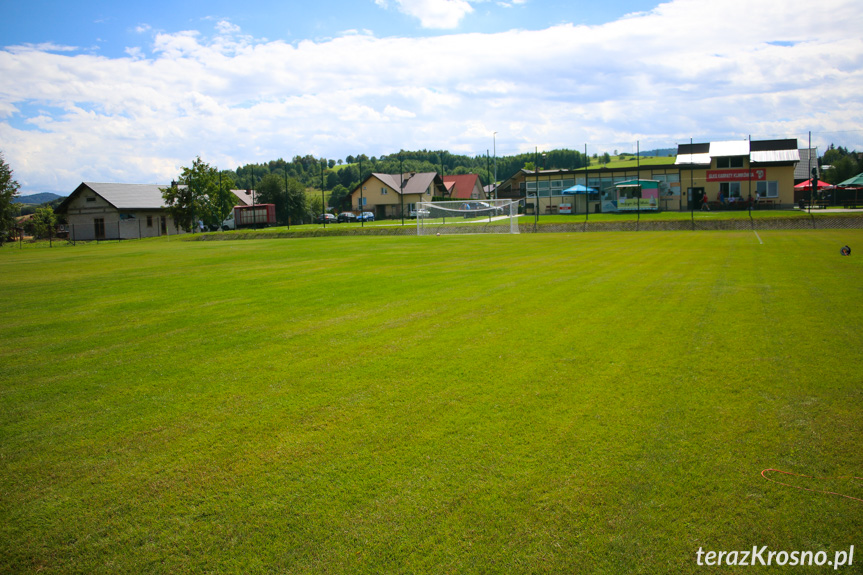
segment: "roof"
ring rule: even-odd
[[[424,194],[438,176],[436,172],[432,172],[416,173],[410,172],[402,174],[394,174],[372,173],[372,176],[376,178],[397,192],[405,195],[418,194]],[[404,187],[401,189],[402,183]]]
[[[233,189],[229,191],[231,191],[237,199],[237,205],[246,206],[252,205],[252,194],[247,194],[247,190]]]
[[[794,177],[795,180],[807,180],[811,178],[810,169],[814,168],[818,169],[817,155],[817,151],[816,147],[811,149],[799,149],[799,162],[795,168]],[[810,156],[811,158],[811,167],[810,164]]]
[[[758,141],[744,140],[722,141],[694,144],[682,144],[678,146],[678,154],[674,165],[709,165],[712,158],[748,156],[751,163],[788,163],[800,161],[800,153],[798,152],[796,139],[783,139],[779,140],[762,140]]]
[[[470,199],[477,184],[478,174],[465,174],[463,175],[452,175],[443,177],[443,181],[448,190],[452,198],[465,199]],[[451,185],[453,189],[451,190]]]
[[[748,156],[750,152],[749,140],[736,140],[732,141],[726,141],[710,142],[709,153],[711,157],[721,157],[744,156]]]
[[[863,185],[863,172],[836,185],[840,186],[859,186]]]
[[[119,210],[146,209],[163,209],[167,208],[163,198],[161,189],[169,186],[152,184],[128,184],[83,182],[58,206],[57,211],[64,211],[72,199],[76,197],[88,189],[97,194],[114,207]]]
[[[682,144],[678,146],[678,154],[674,165],[688,165],[692,164],[705,165],[710,165],[710,143],[696,143],[694,144]]]

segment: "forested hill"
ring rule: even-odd
[[[320,189],[322,183],[322,177],[327,190],[333,190],[338,184],[349,190],[355,189],[361,181],[360,168],[365,179],[371,173],[429,172],[433,171],[445,175],[455,175],[473,173],[479,174],[483,185],[489,184],[494,178],[494,159],[483,156],[472,157],[454,154],[444,151],[423,151],[405,151],[381,157],[349,156],[344,160],[328,160],[308,155],[301,157],[296,155],[290,162],[280,159],[260,164],[249,164],[239,167],[234,171],[223,172],[233,178],[238,188],[248,189],[253,187],[270,173],[278,175],[298,180],[308,187]],[[542,153],[537,158],[540,169],[575,169],[585,167],[585,155],[577,151],[561,149]],[[533,168],[535,158],[533,152],[512,156],[497,157],[497,177],[500,182],[524,167]]]

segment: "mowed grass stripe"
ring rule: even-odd
[[[777,549],[835,549],[855,543],[863,514],[846,500],[797,492],[762,480],[759,471],[772,466],[814,475],[860,475],[860,382],[861,268],[857,258],[840,258],[837,248],[863,238],[863,232],[838,230],[827,232],[762,232],[763,245],[749,232],[302,239],[234,242],[135,242],[1,254],[0,283],[7,297],[0,340],[0,453],[2,457],[2,570],[64,572],[623,572],[694,571],[697,548],[744,549],[758,543]]]

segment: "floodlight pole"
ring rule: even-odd
[[[691,221],[694,229],[694,200],[695,196],[694,183],[693,156],[693,140],[694,139],[690,138],[690,178],[691,182],[690,189],[689,200],[691,215]]]
[[[590,190],[588,182],[588,172],[589,158],[587,154],[587,145],[585,142],[584,162],[585,160],[584,171],[585,175],[586,209],[585,220],[587,223],[589,216],[589,202]],[[576,205],[577,208],[577,202]]]
[[[808,136],[808,145],[809,149],[808,156],[808,163],[810,179],[809,194],[808,211],[811,216],[811,210],[813,199],[813,186],[815,185],[811,167],[812,160],[811,156],[811,131],[809,131]]]
[[[496,153],[496,136],[497,132],[494,132],[493,134],[494,170],[494,178],[492,192],[493,190],[493,199],[497,200],[497,176]]]
[[[403,227],[404,225],[404,182],[403,159],[401,153],[399,157],[400,167],[400,190],[399,190],[401,209],[401,221]]]
[[[535,147],[535,204],[534,208],[535,214],[535,231],[538,224],[539,206],[538,183],[539,170],[538,169],[538,147]]]
[[[364,181],[362,177],[362,165],[361,154],[359,160],[359,168],[360,196],[359,207],[360,215],[361,227],[364,227],[363,215],[364,211],[363,195]]]
[[[286,222],[289,231],[290,228],[290,216],[289,201],[288,184],[288,180],[287,161],[284,168],[285,184],[285,202]]]
[[[749,185],[748,196],[749,194],[748,208],[750,220],[752,217],[752,170],[752,166],[751,133],[748,138],[749,140],[749,148],[750,152],[749,159],[748,181]]]
[[[640,222],[640,205],[641,201],[642,191],[640,180],[640,141],[637,141],[637,152],[636,156],[637,160],[637,175],[636,179],[637,185],[637,222]]]
[[[325,191],[324,166],[326,161],[323,157],[321,160],[321,172],[322,194],[322,220],[324,228],[326,228],[326,222]]]

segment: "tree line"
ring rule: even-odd
[[[819,160],[819,165],[828,168],[822,171],[822,179],[831,184],[835,185],[863,172],[863,158],[861,158],[861,154],[854,151],[849,152],[848,149],[841,146],[836,147],[831,143],[827,150]]]

